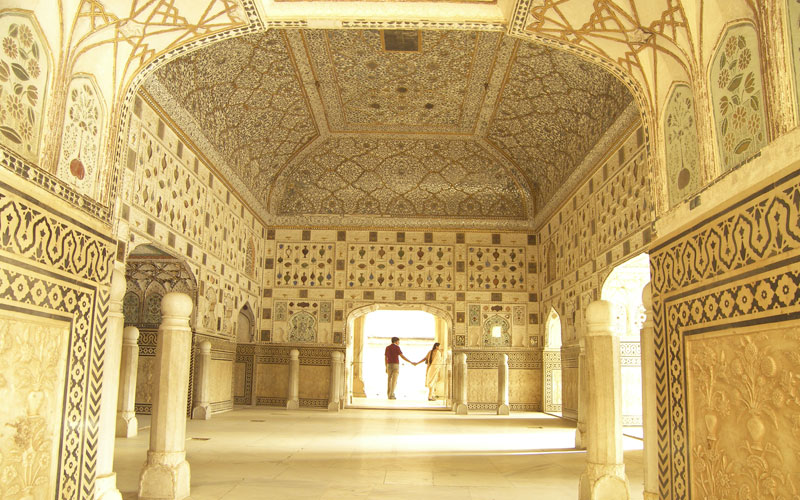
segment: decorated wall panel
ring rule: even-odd
[[[539,274],[541,297],[540,311],[547,311],[552,307],[560,312],[562,323],[563,356],[572,356],[572,349],[576,349],[585,307],[593,300],[599,299],[602,283],[614,267],[645,249],[653,237],[651,226],[652,214],[649,198],[649,180],[645,146],[641,129],[634,128],[621,137],[616,147],[609,152],[606,158],[551,218],[544,222],[538,233],[539,243],[543,266]],[[574,368],[564,361],[561,374],[563,391],[562,406],[564,416],[577,416],[577,362]]]
[[[780,420],[774,420],[768,413],[786,392],[785,382],[798,362],[792,358],[796,347],[794,320],[800,312],[797,299],[800,282],[800,234],[790,222],[800,217],[800,177],[797,172],[769,180],[744,199],[720,209],[691,228],[655,246],[650,252],[654,310],[659,439],[658,445],[661,497],[684,498],[691,492],[703,498],[703,491],[719,492],[728,487],[758,496],[767,485],[751,475],[756,462],[777,491],[789,487],[782,475],[786,464],[779,466],[775,462],[793,442],[780,436],[786,431],[784,418],[792,415],[794,402],[782,408]],[[730,438],[742,437],[735,445],[719,429],[731,419],[738,419]],[[742,397],[752,376],[761,381],[750,395]],[[714,360],[715,380],[709,379],[708,367]],[[728,468],[717,469],[724,455]],[[724,487],[725,477],[732,481]],[[708,437],[720,437],[713,443]]]
[[[759,41],[757,32],[751,24],[739,24],[728,29],[718,47],[711,66],[710,78],[711,96],[713,106],[718,149],[723,170],[727,170],[740,164],[756,154],[767,143],[766,126],[766,117],[762,79]]]
[[[2,53],[0,53],[0,143],[6,146],[26,160],[38,165],[44,111],[50,68],[50,55],[46,41],[33,18],[27,15],[12,12],[0,14],[0,37],[2,37]]]
[[[800,442],[797,424],[800,419],[800,399],[798,395],[800,360],[800,328],[795,320],[791,326],[744,328],[718,334],[698,334],[686,338],[688,417],[690,452],[691,493],[693,498],[726,498],[744,491],[757,498],[790,498],[800,487]]]
[[[430,245],[394,245],[354,244],[348,246],[347,286],[351,288],[442,289],[454,290],[453,273],[454,258],[452,246]]]
[[[107,183],[108,170],[102,167],[101,148],[105,116],[102,97],[92,76],[82,75],[72,78],[66,93],[66,108],[61,143],[61,147],[56,174],[60,179],[73,186],[76,191],[95,199],[102,199],[103,191]]]
[[[666,104],[664,123],[665,155],[669,200],[670,206],[674,206],[696,192],[701,186],[699,163],[698,140],[697,129],[695,121],[695,112],[694,99],[691,89],[688,85],[683,84],[675,86]]]
[[[103,371],[108,304],[108,286],[114,249],[113,240],[96,228],[76,223],[75,211],[65,205],[42,206],[38,200],[48,198],[38,188],[4,170],[0,172],[0,218],[3,222],[0,244],[0,351],[4,406],[0,414],[3,429],[2,438],[3,494],[12,498],[36,494],[44,498],[89,498],[93,494],[98,442],[99,392]]]
[[[316,287],[329,288],[333,286],[334,260],[334,245],[329,243],[281,244],[278,247],[276,254],[275,286]]]
[[[526,290],[525,247],[477,247],[469,246],[468,251],[468,290]]]
[[[123,202],[121,223],[117,230],[119,238],[128,241],[128,251],[142,243],[151,243],[168,253],[179,257],[198,278],[195,328],[201,332],[232,338],[235,334],[239,309],[247,302],[258,307],[257,297],[263,268],[263,225],[210,166],[206,160],[170,121],[143,96],[138,96],[130,119],[127,165],[123,179]],[[260,311],[254,310],[255,317],[260,318]]]
[[[509,357],[509,401],[511,409],[515,411],[542,411],[541,383],[542,379],[542,354],[540,350],[518,349],[497,347],[489,349],[457,349],[454,354],[466,353],[468,369],[468,408],[475,410],[493,410],[497,409],[498,365],[501,355],[506,353]]]

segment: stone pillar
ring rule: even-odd
[[[132,438],[138,435],[138,423],[135,412],[135,403],[138,362],[138,344],[139,330],[135,326],[124,327],[123,334],[122,353],[120,367],[120,377],[117,410],[116,437]]]
[[[658,433],[657,406],[654,331],[654,323],[652,305],[651,286],[649,282],[644,288],[642,296],[644,306],[646,310],[646,319],[641,330],[641,336],[642,396],[643,425],[644,437],[643,461],[644,469],[644,500],[658,500],[658,456],[657,445]]]
[[[154,395],[150,435],[150,447],[147,454],[147,459],[140,476],[139,500],[181,500],[190,495],[190,468],[185,456],[186,412],[192,338],[189,317],[192,311],[192,299],[184,293],[172,292],[166,294],[161,301],[162,321],[158,333],[154,379],[157,385]]]
[[[198,419],[207,420],[211,418],[210,400],[210,379],[211,357],[211,343],[206,340],[199,343],[196,359],[196,369],[194,405],[192,413],[192,419]]]
[[[586,414],[586,440],[587,460],[586,469],[580,478],[579,500],[628,500],[630,496],[629,485],[624,466],[622,440],[622,410],[619,339],[611,326],[614,316],[612,303],[602,300],[592,302],[588,305],[586,313],[587,326],[585,336],[588,391],[588,410]]]
[[[498,365],[498,402],[497,415],[509,415],[510,411],[509,400],[509,376],[508,355],[504,353],[500,357]]]
[[[251,398],[250,405],[256,408],[257,404],[257,394],[258,366],[256,349],[254,347],[254,351],[252,357],[252,364],[253,370],[251,382],[250,394]]]
[[[339,408],[344,409],[347,398],[346,390],[347,384],[347,372],[348,374],[347,365],[344,354],[342,356],[342,360],[340,372],[341,377],[339,383]]]
[[[115,427],[119,386],[120,365],[124,322],[124,316],[122,312],[122,302],[126,289],[125,273],[119,269],[114,269],[112,274],[103,368],[100,406],[98,420],[97,472],[95,486],[95,498],[105,500],[121,500],[122,496],[116,486],[116,474],[113,470]]]
[[[299,351],[293,348],[290,352],[290,357],[288,371],[288,388],[286,409],[299,409]]]
[[[588,407],[588,382],[586,376],[587,370],[585,348],[585,340],[583,332],[579,332],[578,376],[578,419],[576,428],[575,445],[576,449],[584,449],[586,446],[586,414]]]
[[[328,411],[339,412],[340,385],[341,383],[341,371],[343,364],[343,354],[339,351],[331,351],[331,366],[329,392]]]
[[[468,408],[467,404],[468,398],[468,387],[467,356],[465,353],[461,353],[456,356],[457,383],[455,400],[456,399],[453,410],[459,415],[464,415],[468,414]]]
[[[786,2],[768,1],[752,2],[757,12],[756,19],[759,32],[762,36],[762,61],[764,88],[764,99],[768,113],[767,127],[769,142],[774,140],[797,127],[798,119],[795,109],[795,86],[792,63],[792,57],[786,55],[793,53],[790,36],[786,36],[791,28],[789,24],[793,22],[788,16],[786,10]]]

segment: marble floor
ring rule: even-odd
[[[443,411],[347,409],[335,414],[317,410],[240,409],[214,416],[208,421],[189,421],[187,428],[187,458],[191,467],[192,500],[305,499],[434,499],[484,500],[537,499],[548,500],[577,499],[577,482],[585,462],[585,453],[571,448],[574,442],[574,426],[569,421],[539,413],[515,413],[505,418],[486,413],[458,416]],[[118,486],[125,500],[135,499],[139,473],[148,447],[149,417],[141,417],[139,437],[116,440],[115,468],[118,473]],[[625,437],[625,456],[633,499],[642,499],[642,461],[641,440]]]

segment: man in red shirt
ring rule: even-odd
[[[386,370],[388,377],[388,385],[387,389],[388,399],[396,399],[395,390],[399,373],[399,358],[401,358],[409,363],[416,365],[416,363],[412,362],[404,356],[399,346],[399,337],[392,337],[391,344],[386,347],[385,352],[385,358]]]

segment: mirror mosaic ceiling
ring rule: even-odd
[[[633,99],[624,86],[604,70],[565,52],[493,32],[470,31],[290,30],[275,29],[221,41],[172,61],[157,71],[144,87],[174,121],[211,157],[223,161],[222,169],[237,178],[268,217],[363,217],[440,218],[460,220],[530,220],[551,198]]]

